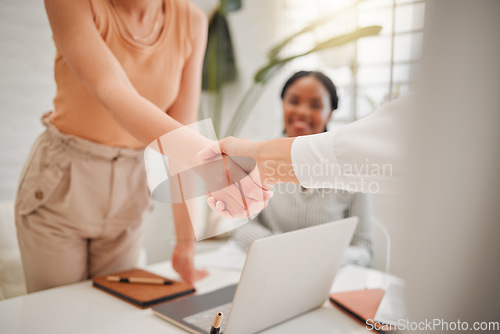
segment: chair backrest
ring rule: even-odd
[[[21,257],[18,245],[14,216],[14,206],[13,202],[0,202],[0,300],[13,297],[24,294],[26,293],[25,280],[22,265]]]
[[[385,226],[378,222],[373,221],[373,227],[374,250],[372,259],[371,263],[371,267],[381,271],[388,272],[390,265],[390,251],[391,245],[390,240],[390,236]]]

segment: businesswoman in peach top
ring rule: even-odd
[[[57,50],[54,69],[57,91],[54,100],[54,111],[43,116],[42,121],[47,129],[36,141],[21,176],[16,203],[16,224],[28,290],[32,292],[134,267],[138,260],[143,228],[142,217],[151,204],[143,163],[143,148],[158,137],[196,120],[200,97],[202,62],[206,44],[207,20],[203,12],[186,0],[44,0]],[[193,269],[193,234],[185,204],[174,204],[173,212],[178,240],[174,250],[173,266],[188,283],[205,276],[206,272]],[[196,154],[209,143],[204,137],[182,137],[170,146],[182,145],[179,161],[196,164],[200,159]]]

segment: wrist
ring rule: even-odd
[[[273,163],[271,159],[269,161],[270,153],[267,148],[269,141],[255,143],[255,146],[252,152],[251,158],[255,160],[257,168],[259,172],[261,187],[265,189],[271,189],[275,183],[272,177],[273,173]]]
[[[178,240],[176,244],[176,247],[182,249],[187,250],[191,250],[195,248],[195,241],[193,240],[184,240],[180,241]]]
[[[159,139],[162,147],[157,149],[169,159],[169,166],[172,174],[177,174],[185,170],[201,165],[205,163],[204,159],[201,159],[198,154],[203,149],[211,145],[215,142],[203,136],[188,126],[181,126],[161,136]],[[153,148],[159,145],[155,142],[152,143]]]
[[[290,182],[295,183],[296,179],[291,160],[291,148],[294,138],[281,138],[259,143],[256,160],[259,167],[259,171],[261,174],[261,178],[266,188],[270,188],[278,183],[285,183]]]

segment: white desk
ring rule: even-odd
[[[0,333],[75,334],[80,333],[84,334],[143,333],[153,334],[158,333],[185,333],[183,330],[153,315],[150,309],[142,310],[100,291],[92,287],[90,281],[83,282],[10,299],[0,302]],[[354,320],[326,301],[324,306],[308,313],[265,331],[266,334],[289,333],[368,333],[362,323]],[[332,292],[378,287],[385,288],[395,277],[374,270],[353,266],[345,266],[338,274],[332,287]],[[239,281],[240,273],[236,271],[209,269],[211,275],[195,284],[199,293],[205,293]],[[173,278],[178,277],[171,267],[170,261],[146,267],[150,271]]]

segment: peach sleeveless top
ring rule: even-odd
[[[182,71],[185,63],[192,51],[190,28],[190,13],[188,0],[164,0],[164,25],[156,40],[151,45],[145,45],[137,42],[130,37],[123,22],[113,6],[110,0],[90,0],[92,5],[95,23],[102,37],[122,66],[137,92],[166,112],[176,99],[180,86]],[[84,86],[74,73],[70,70],[58,49],[55,60],[55,78],[57,90],[54,100],[54,111],[51,115],[51,122],[63,133],[70,134],[102,144],[110,146],[133,148],[140,148],[144,145],[124,129],[114,120],[109,112]]]

